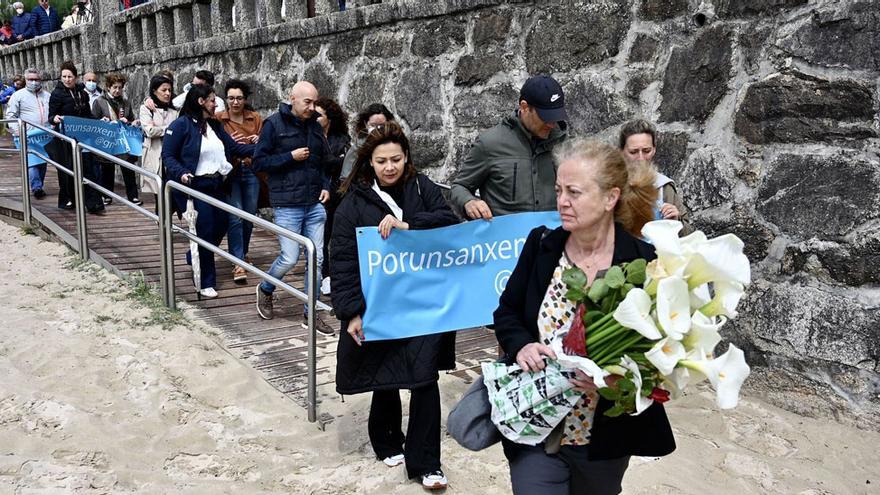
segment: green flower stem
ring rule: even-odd
[[[611,336],[616,335],[619,330],[623,328],[616,320],[612,320],[612,322],[608,323],[601,328],[595,331],[588,329],[586,341],[587,347],[594,346]]]
[[[610,339],[605,342],[600,346],[595,346],[591,349],[595,352],[591,352],[588,346],[588,351],[591,359],[598,364],[598,361],[607,356],[611,353],[618,349],[621,342],[625,341],[630,334],[630,330],[626,329],[626,331],[622,331],[616,334]]]
[[[645,338],[640,334],[636,334],[626,339],[614,349],[614,351],[605,355],[602,359],[594,360],[600,367],[617,361],[635,344]]]
[[[608,313],[608,314],[597,320],[592,323],[587,329],[593,331],[593,328],[599,328],[607,323],[610,319],[614,317],[614,313]]]

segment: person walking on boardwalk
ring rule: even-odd
[[[251,157],[254,150],[254,145],[237,143],[223,128],[221,123],[214,118],[215,96],[213,88],[201,84],[191,87],[178,118],[167,127],[162,145],[162,157],[166,179],[179,182],[224,203],[226,196],[223,183],[233,168],[229,161],[235,157]],[[197,213],[196,234],[215,246],[219,245],[227,230],[228,217],[226,212],[198,199],[193,199],[193,205]],[[200,298],[216,298],[216,273],[213,252],[200,246],[198,252],[201,277],[200,287],[196,287]],[[174,199],[176,212],[186,211],[186,196],[175,191]],[[186,259],[191,263],[191,256],[189,252]]]
[[[300,81],[295,84],[289,93],[290,102],[279,104],[279,111],[267,118],[263,125],[253,162],[255,171],[268,173],[270,201],[275,210],[275,223],[279,226],[308,237],[314,244],[317,257],[317,281],[321,280],[320,268],[322,263],[324,228],[326,217],[325,203],[329,198],[330,181],[328,160],[330,152],[315,110],[315,103],[318,98],[318,89],[309,81]],[[300,251],[299,244],[283,236],[279,236],[281,252],[267,272],[279,280],[296,265]],[[271,320],[274,316],[274,284],[264,281],[256,288],[256,304],[259,317]],[[318,329],[323,333],[332,335],[332,329],[319,324]],[[306,280],[306,291],[310,281]]]
[[[21,118],[23,121],[44,126],[48,125],[50,93],[42,88],[42,75],[36,68],[28,68],[25,72],[25,88],[17,90],[10,98],[6,110],[6,118],[15,119]],[[28,174],[31,191],[35,198],[40,199],[45,198],[44,183],[47,167],[46,162],[28,167]],[[13,135],[19,136],[18,124],[10,123],[10,129]]]
[[[552,154],[553,148],[567,138],[566,125],[567,116],[564,105],[564,95],[560,84],[549,76],[540,75],[529,78],[522,87],[516,111],[494,127],[480,135],[452,183],[449,200],[457,210],[469,219],[490,219],[494,216],[527,211],[552,211],[555,207],[554,185],[557,165]]]
[[[377,226],[384,239],[394,235],[395,230],[428,229],[455,224],[459,221],[447,204],[439,187],[425,176],[416,172],[407,138],[398,124],[391,122],[373,129],[359,150],[354,169],[342,186],[343,198],[336,212],[330,249],[333,290],[332,301],[335,312],[347,334],[340,337],[337,353],[336,389],[340,394],[373,393],[368,422],[370,442],[377,457],[390,467],[405,463],[408,477],[418,479],[426,489],[446,489],[447,481],[440,464],[440,398],[438,384],[438,370],[455,368],[455,332],[399,339],[364,342],[363,318],[366,302],[361,288],[356,233],[358,227]],[[409,389],[411,393],[407,435],[402,434],[400,389]]]
[[[170,79],[161,75],[151,77],[148,93],[148,98],[154,102],[152,110],[145,104],[140,105],[139,117],[144,135],[143,156],[142,166],[147,170],[163,177],[163,170],[161,157],[163,137],[167,127],[178,117],[178,110],[174,108],[171,102],[173,97],[172,88],[173,84]],[[157,214],[160,190],[159,185],[146,176],[142,176],[141,185],[142,193],[154,195]]]
[[[251,94],[250,86],[242,80],[230,79],[225,86],[225,96],[229,110],[217,114],[217,119],[223,124],[224,128],[237,142],[247,144],[257,144],[263,120],[258,113],[249,108],[248,99]],[[261,180],[253,171],[251,158],[233,160],[233,170],[230,174],[227,184],[229,204],[251,214],[256,214],[261,190]],[[251,222],[242,219],[235,214],[229,217],[228,237],[229,253],[240,259],[245,259],[248,253],[253,226]],[[245,269],[237,265],[233,269],[233,280],[237,283],[247,283],[247,273]]]
[[[56,85],[50,96],[49,103],[49,122],[58,130],[63,133],[63,123],[66,116],[93,119],[88,95],[81,85],[77,84],[77,68],[71,61],[64,61],[61,66],[61,84]],[[55,137],[47,146],[47,151],[52,159],[72,171],[73,167],[73,152],[69,144]],[[79,186],[75,185],[73,177],[59,170],[58,175],[59,184],[58,207],[64,209],[73,209],[74,188]],[[98,191],[90,187],[83,187],[85,206],[89,213],[96,214],[104,214],[104,204]],[[91,153],[83,154],[82,164],[82,173],[85,178],[98,183],[98,174]]]
[[[140,121],[135,117],[133,109],[128,99],[123,96],[124,87],[127,81],[127,77],[119,73],[110,73],[105,76],[105,90],[92,104],[92,111],[95,118],[110,122],[119,122],[136,127],[140,127]],[[115,188],[115,177],[116,163],[95,156],[95,163],[99,168],[101,186],[113,192]],[[120,166],[128,200],[139,206],[142,202],[139,197],[138,182],[135,172]],[[138,157],[124,153],[116,157],[134,164],[138,162]],[[112,204],[112,197],[104,197],[102,202],[106,205]]]

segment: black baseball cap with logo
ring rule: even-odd
[[[564,107],[564,94],[561,85],[554,79],[546,75],[536,75],[528,79],[521,88],[520,95],[520,101],[525,100],[531,107],[535,108],[540,118],[546,122],[552,122],[567,121],[568,117]]]

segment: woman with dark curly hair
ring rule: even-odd
[[[325,295],[330,292],[329,265],[329,242],[332,230],[333,216],[340,200],[338,190],[341,184],[340,176],[344,159],[351,143],[347,125],[348,116],[333,99],[322,97],[315,101],[315,110],[318,115],[318,121],[322,128],[330,151],[328,159],[328,169],[331,179],[330,198],[325,205],[327,212],[327,219],[324,232],[324,253],[321,273],[327,275],[322,283],[322,291]]]
[[[353,146],[349,150],[345,157],[342,168],[340,178],[343,183],[352,170],[357,158],[357,151],[360,146],[365,140],[370,131],[379,125],[394,121],[395,117],[386,106],[380,103],[374,103],[369,105],[360,112],[356,118],[354,131],[355,133]]]

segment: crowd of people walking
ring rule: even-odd
[[[537,75],[526,80],[510,114],[498,116],[498,124],[480,134],[458,171],[446,200],[440,187],[419,171],[404,128],[381,101],[365,106],[350,123],[347,112],[308,81],[297,81],[277,110],[265,119],[249,105],[253,89],[242,80],[228,79],[218,95],[214,73],[200,69],[179,95],[174,94],[174,75],[166,70],[151,77],[147,94],[125,96],[125,75],[88,73],[80,83],[76,66],[66,61],[60,68],[60,82],[48,94],[39,71],[29,68],[20,80],[22,87],[8,96],[7,115],[63,131],[65,117],[73,116],[121,122],[142,128],[145,146],[140,163],[144,168],[251,214],[269,205],[277,225],[311,239],[317,249],[317,271],[343,329],[338,348],[336,386],[340,394],[373,393],[367,433],[377,458],[390,467],[405,464],[407,474],[428,489],[444,488],[448,482],[441,468],[439,371],[455,366],[455,333],[365,343],[362,318],[367,307],[361,287],[355,230],[374,225],[384,239],[399,230],[428,229],[521,212],[559,210],[563,226],[553,230],[538,228],[530,234],[495,314],[495,330],[504,358],[526,369],[541,369],[544,357],[553,355],[550,344],[568,330],[574,310],[558,297],[563,269],[580,266],[591,280],[615,263],[654,256],[653,248],[639,238],[643,223],[657,218],[687,220],[687,210],[671,179],[658,173],[653,163],[657,133],[650,121],[636,120],[622,125],[618,144],[606,144],[569,136],[563,88],[551,76]],[[530,447],[504,442],[515,493],[617,493],[631,455],[663,455],[675,448],[669,425],[660,403],[636,419],[609,418],[596,414],[606,407],[585,375],[573,379],[583,396],[565,430],[542,446]],[[174,211],[196,210],[196,234],[218,247],[225,236],[233,256],[247,261],[253,225],[208,203],[174,191]],[[278,255],[265,271],[280,280],[298,263],[300,245],[280,235]],[[217,298],[217,274],[212,251],[199,247],[199,298]],[[112,191],[115,180],[115,163],[92,158],[82,164],[85,176]],[[255,287],[256,318],[273,319],[276,310],[275,285],[264,280]],[[142,195],[161,193],[151,181],[138,184],[132,172],[122,169],[126,194],[130,202],[140,204]],[[87,186],[85,203],[90,213],[103,214],[110,201]],[[30,184],[35,198],[44,198],[45,164],[30,168]],[[73,181],[59,172],[59,208],[72,208]],[[56,139],[48,149],[51,159],[65,165],[72,163],[69,148]],[[408,426],[403,433],[400,390],[410,390]],[[247,273],[238,266],[228,276],[237,283],[247,283]],[[318,331],[332,336],[332,329],[319,324]],[[126,155],[119,158],[136,164],[139,158]]]

